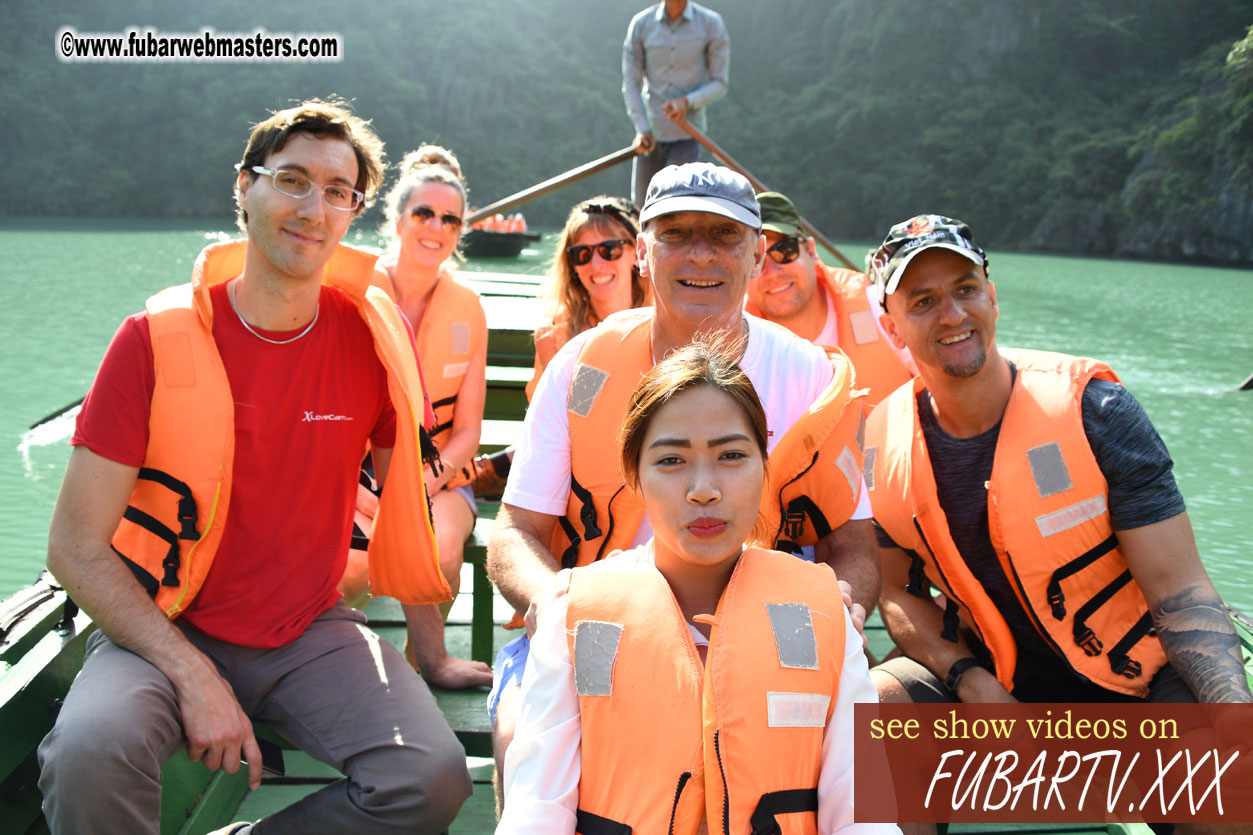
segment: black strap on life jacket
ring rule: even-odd
[[[1153,632],[1153,623],[1150,613],[1146,611],[1127,633],[1108,652],[1108,659],[1112,669],[1115,673],[1128,678],[1135,678],[1141,675],[1142,667],[1140,663],[1130,658],[1127,653],[1140,639]]]
[[[350,550],[368,551],[370,539],[356,522],[354,522],[350,540]]]
[[[1126,570],[1098,592],[1076,612],[1073,627],[1073,633],[1076,644],[1082,648],[1087,655],[1092,656],[1099,655],[1103,648],[1103,644],[1086,624],[1086,620],[1117,593],[1123,587],[1132,580],[1130,571]]]
[[[198,514],[195,500],[190,487],[184,482],[162,471],[151,468],[141,467],[136,478],[152,481],[165,487],[179,496],[177,515],[180,527],[177,537],[183,540],[196,541],[199,537],[196,528],[198,521]]]
[[[455,395],[436,401],[432,403],[432,411],[455,404],[457,397]],[[431,436],[437,436],[446,430],[451,428],[453,421],[451,418],[449,420],[436,424],[431,430]]]
[[[913,550],[905,550],[911,561],[908,582],[906,588],[906,592],[921,599],[930,600],[930,583],[926,577],[925,565],[919,553]]]
[[[560,560],[563,569],[573,568],[577,565],[578,547],[582,540],[573,524],[572,524],[565,515],[558,517],[558,521],[567,537],[570,541],[570,545],[563,551]]]
[[[160,587],[160,583],[156,577],[138,564],[123,554],[111,545],[113,551],[121,559],[150,597],[155,599]]]
[[[1059,567],[1053,574],[1047,587],[1047,599],[1052,611],[1053,617],[1057,620],[1063,620],[1066,614],[1065,601],[1060,582],[1079,572],[1110,552],[1117,546],[1117,537],[1112,533],[1109,537],[1083,554]]]
[[[424,462],[434,461],[438,462],[439,458],[439,452],[437,447],[434,442],[432,433],[427,431],[425,427],[419,425],[419,438],[421,457]],[[442,471],[442,463],[439,468],[436,472]]]
[[[776,819],[776,815],[801,812],[818,812],[818,793],[816,788],[777,791],[763,794],[756,808],[750,817],[751,835],[781,835],[783,829]]]
[[[793,509],[794,501],[785,506],[783,502],[783,494],[786,488],[803,477],[811,470],[818,460],[819,451],[815,451],[810,462],[803,470],[790,480],[781,486],[778,492],[778,505],[780,516],[780,523],[774,537],[776,550],[792,553],[800,553],[800,547],[792,540],[799,539],[803,529],[803,506],[797,506],[797,511],[801,514],[798,520],[800,527],[795,536],[790,537],[786,535],[789,531],[790,516]],[[817,512],[816,506],[808,497],[801,496],[812,505]],[[825,516],[822,523],[826,524]],[[831,528],[827,525],[828,533]]]
[[[630,826],[586,811],[579,808],[576,813],[576,834],[581,835],[630,835],[633,831]]]
[[[595,560],[602,559],[611,540],[616,521],[613,512],[613,503],[626,487],[622,485],[615,492],[607,505],[608,524],[608,528],[599,548],[597,550]],[[583,509],[586,513],[586,504]]]
[[[956,643],[958,641],[959,611],[958,604],[951,597],[945,596],[945,609],[943,617],[943,629],[941,633],[941,637],[948,642]]]
[[[571,490],[581,504],[579,519],[584,529],[583,538],[588,541],[601,537],[602,533],[598,525],[597,513],[592,494],[577,481],[572,474],[571,479]]]
[[[162,563],[162,576],[159,584],[175,587],[179,586],[178,573],[180,562],[179,541],[195,541],[200,538],[197,531],[198,515],[196,503],[190,487],[185,482],[155,468],[141,467],[137,475],[138,479],[151,481],[164,487],[178,495],[177,512],[178,531],[138,508],[128,505],[123,514],[123,518],[160,538],[170,546]],[[151,595],[155,597],[155,591],[151,591],[151,583],[156,578],[119,552],[115,548]]]

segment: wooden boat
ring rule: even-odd
[[[477,229],[468,229],[462,234],[460,248],[467,258],[516,258],[525,247],[539,241],[542,237],[539,233],[523,232],[505,232]]]
[[[47,833],[41,814],[35,749],[55,719],[56,712],[82,662],[86,640],[95,628],[89,617],[67,604],[67,595],[46,572],[32,585],[0,603],[0,833]],[[199,835],[237,820],[256,820],[339,778],[339,773],[298,750],[283,750],[284,774],[266,779],[259,790],[249,793],[245,773],[211,772],[179,753],[164,768],[161,832],[165,835]],[[488,383],[482,451],[494,451],[514,442],[526,404],[523,388],[531,376],[532,354],[531,334],[541,314],[536,277],[485,273],[462,273],[463,278],[481,293],[490,329]],[[508,637],[500,625],[509,618],[509,607],[494,592],[484,569],[487,538],[498,504],[480,501],[480,516],[464,554],[473,580],[465,584],[449,620],[446,639],[452,653],[488,662]],[[437,701],[465,748],[475,790],[449,831],[456,833],[489,833],[495,829],[490,732],[485,707],[486,691],[436,691]],[[1071,835],[1111,831],[1149,835],[1148,826],[1080,825],[1023,828],[955,825],[948,831],[1064,833]],[[381,597],[366,607],[371,627],[385,639],[400,644],[406,631],[399,604]],[[1247,667],[1253,667],[1253,620],[1233,612]],[[891,640],[876,616],[866,628],[871,651],[881,658],[891,647]],[[281,747],[284,742],[259,725],[257,734]]]

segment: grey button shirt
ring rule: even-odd
[[[663,106],[668,99],[686,95],[690,107],[688,121],[702,131],[706,128],[704,107],[724,95],[729,83],[730,43],[721,15],[689,1],[680,16],[672,22],[665,13],[664,3],[659,3],[637,14],[631,21],[623,47],[623,93],[628,114],[638,134],[652,130],[655,139],[662,142],[690,139],[689,135],[663,113]]]

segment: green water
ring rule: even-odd
[[[1225,599],[1253,613],[1253,553],[1253,393],[1235,390],[1253,371],[1253,271],[999,253],[993,252],[991,266],[1002,311],[998,339],[1002,344],[1064,351],[1099,357],[1111,363],[1148,411],[1172,453],[1204,561]],[[30,582],[41,568],[51,510],[68,454],[69,421],[54,422],[38,438],[26,433],[28,425],[85,393],[107,343],[122,318],[139,309],[155,289],[187,280],[195,256],[204,245],[233,230],[228,223],[92,222],[7,221],[0,224],[0,259],[7,271],[0,289],[0,511],[0,598]],[[528,251],[516,264],[488,263],[483,268],[540,272],[553,244],[548,235],[538,251]],[[373,245],[374,235],[353,232],[349,242]],[[849,244],[844,251],[857,261],[865,247]]]

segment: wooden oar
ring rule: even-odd
[[[1250,375],[1239,387],[1240,390],[1245,391],[1253,390],[1253,375]]]
[[[631,145],[618,151],[556,176],[515,194],[471,212],[464,220],[468,226],[484,218],[507,210],[533,199],[619,164],[636,156],[636,151]]]
[[[744,176],[758,192],[771,191],[764,183],[736,161],[724,150],[698,129],[694,127],[684,119],[675,119],[674,121],[727,166]],[[830,240],[802,216],[801,223],[808,233],[847,267],[860,272],[863,268],[856,265],[841,253]]]
[[[29,428],[33,430],[42,425],[51,421],[83,403],[85,396],[80,398],[47,415],[41,419],[32,424]]]

